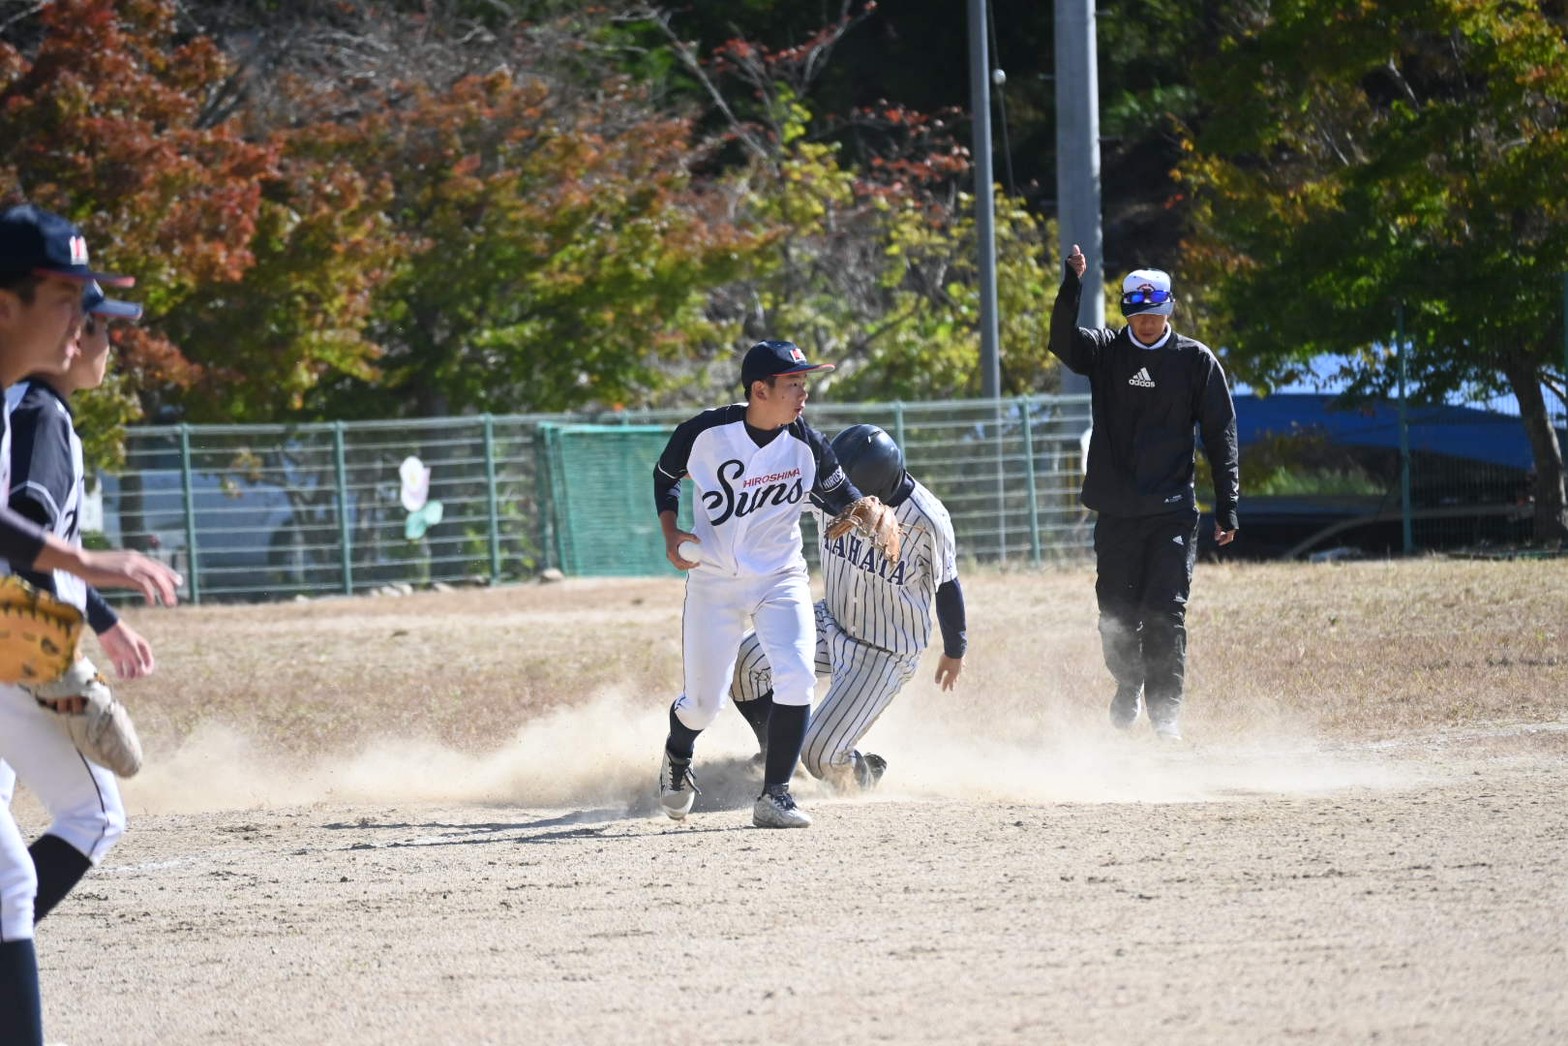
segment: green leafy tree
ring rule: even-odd
[[[1541,386],[1561,375],[1561,280],[1568,264],[1568,49],[1562,5],[1482,0],[1397,0],[1349,5],[1322,0],[1236,2],[1219,57],[1200,72],[1200,89],[1214,114],[1192,135],[1182,173],[1198,204],[1186,265],[1189,278],[1208,287],[1216,340],[1228,345],[1243,377],[1263,385],[1295,376],[1314,354],[1346,354],[1353,394],[1384,395],[1396,379],[1388,352],[1401,302],[1413,342],[1408,362],[1411,376],[1427,396],[1509,390],[1517,397],[1536,463],[1535,535],[1553,543],[1568,535],[1561,447],[1553,430]]]

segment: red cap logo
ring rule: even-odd
[[[81,236],[71,236],[69,242],[70,264],[74,266],[84,266],[88,264],[89,258],[87,244],[85,238]]]
[[[803,364],[807,362],[806,358],[802,350],[795,346],[790,345],[790,353],[791,357],[794,362]]]

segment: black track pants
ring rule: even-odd
[[[1182,511],[1147,517],[1098,516],[1094,537],[1097,566],[1096,592],[1100,614],[1099,626],[1106,665],[1120,687],[1144,687],[1146,706],[1151,717],[1174,716],[1182,700],[1186,653],[1185,613],[1195,561],[1199,518],[1196,512]]]

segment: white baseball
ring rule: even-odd
[[[684,540],[677,547],[677,554],[684,560],[691,562],[700,562],[702,558],[700,545],[694,541]]]

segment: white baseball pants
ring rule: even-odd
[[[112,772],[89,761],[77,750],[56,714],[40,707],[33,696],[16,686],[0,684],[0,804],[0,942],[32,938],[37,877],[27,844],[11,812],[10,803],[17,778],[37,795],[54,820],[48,830],[97,864],[124,833],[126,818],[116,779]]]
[[[692,731],[706,729],[722,711],[728,695],[741,639],[753,625],[759,642],[773,668],[773,691],[776,704],[810,706],[815,693],[814,656],[816,639],[809,579],[803,567],[761,577],[729,577],[699,567],[688,572],[682,622],[684,670],[684,691],[673,707],[679,720]]]

